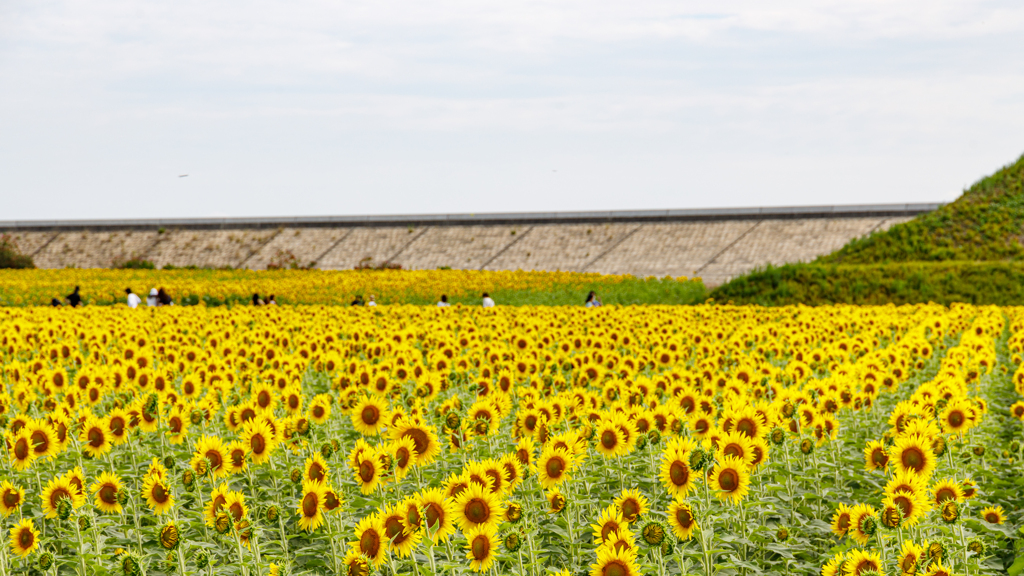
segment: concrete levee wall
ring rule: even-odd
[[[110,267],[131,258],[147,259],[160,268],[166,265],[263,269],[292,263],[324,269],[350,269],[362,263],[393,262],[407,269],[564,270],[647,276],[700,277],[711,287],[763,265],[807,261],[833,251],[851,240],[911,219],[916,215],[938,208],[938,204],[846,206],[584,213],[449,215],[298,218],[31,222],[0,222],[0,233],[8,234],[24,254],[30,254],[39,268]]]

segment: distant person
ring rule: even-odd
[[[155,307],[159,306],[158,291],[156,288],[151,288],[147,297],[147,307]]]
[[[140,305],[142,301],[140,297],[131,290],[131,288],[126,288],[127,299],[127,303],[130,308],[135,309]]]
[[[365,304],[362,295],[356,295],[355,299],[352,301],[351,306],[364,306]]]
[[[76,286],[71,294],[66,297],[66,299],[70,306],[77,307],[82,304],[82,299],[80,295],[80,287]]]
[[[366,304],[366,306],[374,307],[378,306],[375,300],[375,296],[372,294],[370,294],[368,300]]]
[[[602,304],[596,295],[595,291],[590,291],[587,296],[585,303],[585,307],[597,307],[602,306]]]
[[[447,295],[441,295],[440,300],[437,304],[438,307],[448,307],[451,305],[449,304]]]
[[[57,298],[56,297],[51,300],[50,306],[55,307],[59,307],[63,306],[62,302]]]
[[[252,296],[252,305],[255,306],[260,306],[264,305],[264,301],[259,297],[258,293],[254,293]]]
[[[161,287],[158,291],[157,296],[160,306],[173,306],[174,304],[173,300],[169,294]]]
[[[482,307],[487,308],[494,307],[495,303],[493,299],[486,292],[482,294]]]
[[[274,295],[270,295],[266,301],[266,305],[277,305],[276,299]]]

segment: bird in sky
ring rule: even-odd
[[[188,177],[188,174],[182,174],[177,177],[181,178]]]

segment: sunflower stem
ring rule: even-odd
[[[74,526],[79,547],[78,550],[78,555],[81,568],[81,572],[82,576],[87,576],[88,572],[86,567],[84,549],[84,543],[78,521],[77,519],[72,522]]]

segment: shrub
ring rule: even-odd
[[[0,268],[17,269],[21,269],[36,268],[31,257],[20,253],[14,240],[8,234],[0,234]]]

